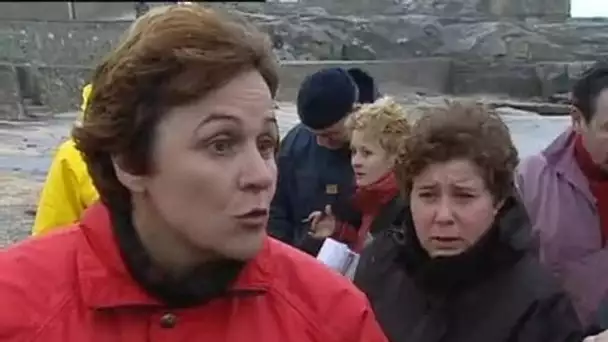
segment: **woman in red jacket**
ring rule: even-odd
[[[127,36],[95,71],[87,116],[73,134],[102,200],[88,209],[78,227],[63,229],[40,238],[26,241],[0,252],[0,340],[57,342],[154,341],[292,341],[386,341],[363,294],[346,281],[307,256],[266,236],[269,205],[275,188],[276,168],[274,157],[278,139],[277,121],[273,113],[273,98],[277,89],[277,65],[267,38],[251,28],[196,5],[179,5],[151,11],[139,19]]]
[[[360,252],[366,244],[372,237],[391,225],[398,217],[404,207],[399,192],[393,169],[396,160],[402,152],[403,143],[410,130],[406,112],[401,106],[388,97],[384,97],[371,104],[364,104],[348,118],[346,125],[351,133],[351,159],[357,185],[356,193],[348,202],[332,207],[327,207],[325,213],[315,212],[310,215],[312,235],[316,238],[322,238],[329,237],[345,243],[355,252]],[[349,211],[360,212],[361,220],[356,224],[346,222],[336,221],[333,214],[338,210],[342,211],[340,217],[356,216],[344,212]]]

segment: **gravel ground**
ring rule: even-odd
[[[54,120],[45,122],[13,123],[0,121],[0,187],[2,191],[0,197],[0,247],[8,245],[24,238],[29,234],[33,220],[36,202],[55,148],[68,135],[76,113],[66,113],[60,115]],[[543,117],[533,116],[527,117],[513,116],[504,118],[510,128],[521,155],[525,156],[540,150],[568,125],[568,118],[562,117]],[[279,121],[280,130],[283,135],[298,121],[293,104],[287,103],[281,103],[277,112]]]

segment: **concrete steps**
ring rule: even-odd
[[[47,119],[53,117],[53,111],[48,106],[41,104],[37,104],[33,99],[26,98],[23,102],[23,119],[25,120],[32,119],[30,120]]]

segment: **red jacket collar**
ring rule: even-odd
[[[578,165],[583,173],[590,181],[595,182],[604,182],[608,181],[608,174],[604,171],[593,161],[591,156],[584,146],[581,135],[577,134],[575,138],[574,154]]]
[[[77,265],[81,292],[86,305],[93,308],[107,308],[131,306],[163,306],[160,302],[150,296],[131,277],[124,264],[113,233],[111,227],[110,215],[106,207],[101,204],[95,204],[85,211],[80,227],[84,234],[86,243],[82,244],[77,256]],[[267,238],[261,251],[245,268],[233,287],[233,291],[266,291],[272,278],[268,260],[270,256],[270,242]]]

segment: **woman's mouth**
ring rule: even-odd
[[[256,228],[261,226],[264,227],[266,226],[269,218],[269,209],[257,208],[249,211],[243,214],[238,215],[234,217],[243,225],[252,228]]]

